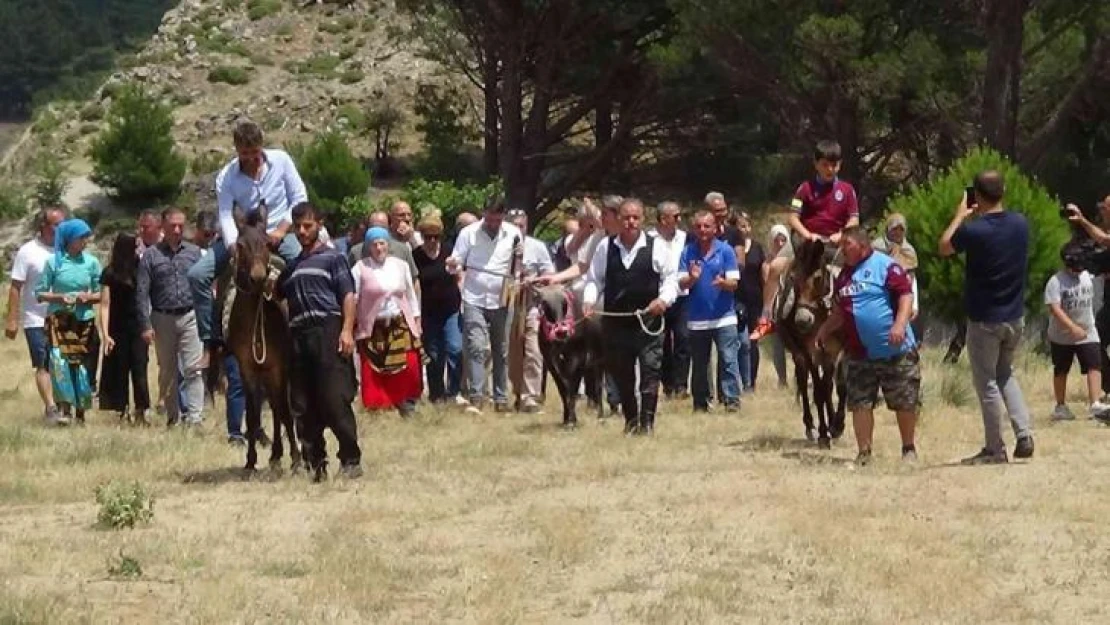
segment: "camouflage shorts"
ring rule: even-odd
[[[847,364],[847,403],[849,409],[874,408],[877,402],[879,389],[881,389],[887,406],[892,411],[917,411],[920,406],[921,371],[918,352],[912,352],[891,360],[849,360]]]

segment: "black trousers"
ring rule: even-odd
[[[619,394],[621,408],[628,425],[653,426],[658,397],[663,357],[663,345],[662,336],[652,336],[645,334],[636,319],[616,318],[606,318],[603,323],[606,370],[616,385]],[[640,364],[640,399],[642,406],[638,405],[636,391],[636,363]],[[659,321],[649,317],[646,321],[651,326]]]
[[[133,407],[140,412],[150,408],[150,397],[147,373],[149,358],[149,348],[139,334],[139,329],[135,328],[117,332],[115,349],[104,358],[99,389],[99,409],[120,412],[126,411],[130,404],[128,396],[129,381],[133,390],[134,402]]]
[[[338,343],[343,322],[337,317],[329,317],[313,325],[292,329],[292,359],[290,375],[290,398],[291,410],[296,423],[304,457],[310,468],[315,469],[326,465],[326,443],[323,435],[325,427],[331,429],[339,444],[338,458],[343,466],[360,464],[361,452],[358,444],[357,427],[351,404],[355,396],[356,383],[352,360],[338,353]]]
[[[687,327],[686,296],[676,300],[674,304],[668,309],[665,315],[666,328],[661,338],[663,342],[662,368],[661,379],[665,393],[682,393],[687,391],[689,383],[690,373],[689,331]]]
[[[1096,320],[1096,328],[1099,334],[1100,340],[1101,367],[1102,377],[1102,390],[1104,394],[1110,394],[1110,359],[1107,355],[1107,346],[1110,345],[1110,307],[1105,306],[1100,310]]]

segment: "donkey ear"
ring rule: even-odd
[[[232,212],[232,216],[237,229],[241,231],[245,226],[246,220],[246,216],[241,206],[237,202],[233,204]]]
[[[259,203],[257,214],[257,223],[260,228],[266,229],[268,222],[268,208],[264,200]]]

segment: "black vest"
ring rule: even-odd
[[[621,259],[621,252],[617,236],[610,237],[609,242],[605,277],[604,300],[605,310],[611,312],[631,312],[645,308],[659,295],[660,275],[653,267],[653,255],[654,237],[645,235],[646,245],[637,252],[630,267],[626,268]]]

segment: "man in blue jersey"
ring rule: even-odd
[[[728,412],[738,412],[740,404],[740,381],[738,359],[739,340],[733,293],[737,288],[740,275],[736,256],[733,247],[717,238],[717,222],[713,214],[703,210],[695,215],[692,234],[696,240],[683,248],[679,263],[679,289],[690,291],[686,302],[686,321],[689,334],[691,358],[693,407],[695,412],[707,412],[709,408],[710,385],[708,371],[711,345],[716,343],[722,400]]]
[[[835,281],[835,305],[831,315],[818,331],[817,339],[819,343],[838,331],[843,340],[848,361],[847,382],[848,403],[853,415],[853,424],[858,446],[857,464],[866,466],[871,460],[874,423],[873,410],[881,387],[888,408],[895,412],[902,440],[902,459],[911,462],[916,461],[915,426],[919,407],[921,376],[916,340],[909,324],[913,306],[912,284],[903,267],[888,255],[873,250],[867,232],[856,225],[844,229],[839,246],[846,266]]]

